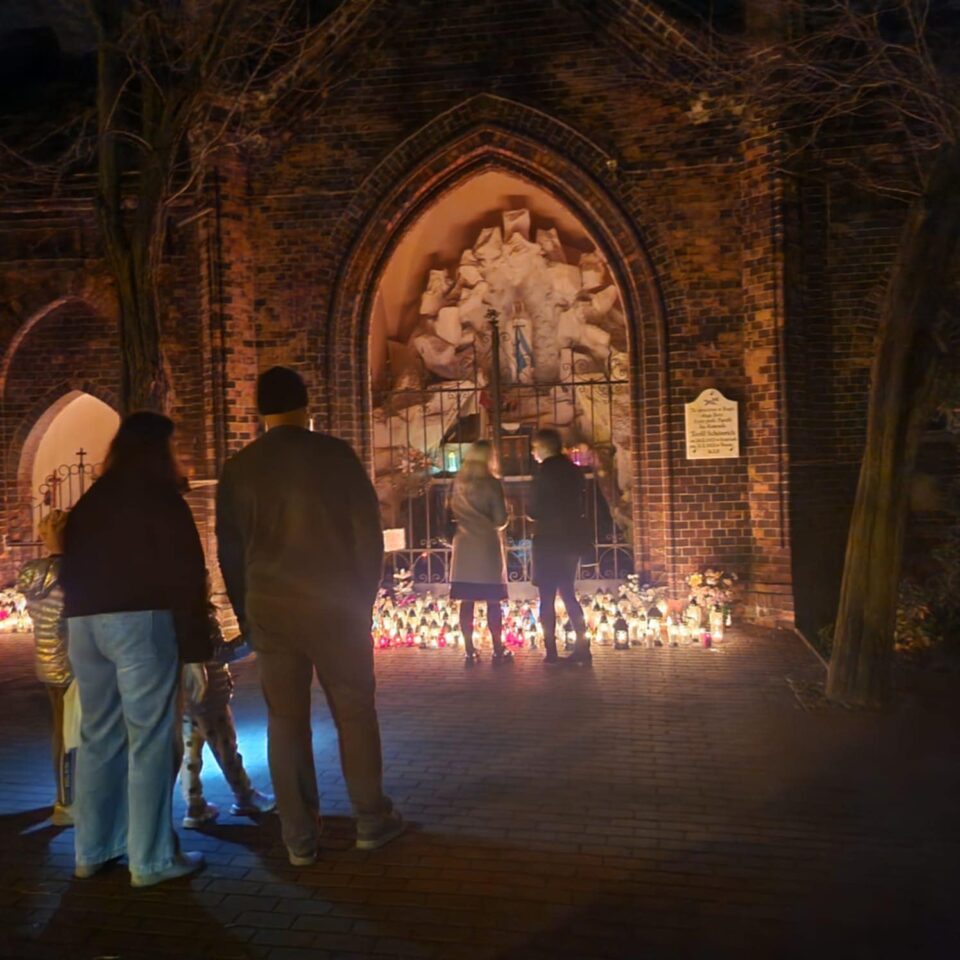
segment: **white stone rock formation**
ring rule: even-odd
[[[557,232],[555,228],[541,228],[536,231],[535,239],[543,252],[545,259],[552,263],[567,264],[566,256]]]
[[[421,298],[420,315],[431,316],[436,315],[443,303],[446,295],[452,286],[452,282],[449,277],[446,270],[430,270],[427,285]]]
[[[625,346],[625,337],[617,335],[623,324],[618,291],[610,281],[606,262],[597,250],[581,253],[577,264],[571,264],[555,227],[537,227],[534,240],[530,239],[532,224],[529,209],[503,211],[502,226],[483,228],[472,247],[462,252],[453,280],[449,269],[431,269],[421,298],[420,311],[423,321],[410,340],[426,372],[443,380],[463,378],[473,357],[470,346],[488,335],[488,313],[492,308],[500,317],[502,335],[509,340],[513,334],[511,323],[519,304],[528,321],[524,332],[532,353],[532,367],[517,363],[517,343],[507,343],[501,354],[502,371],[508,378],[522,377],[523,382],[552,382],[560,377],[561,353],[565,348],[585,353],[602,365],[608,361],[611,346]],[[458,351],[470,354],[469,358],[458,356]],[[479,351],[489,359],[489,349]]]
[[[503,212],[503,236],[508,239],[515,233],[519,233],[525,240],[529,240],[531,223],[530,212],[526,209],[518,209]]]
[[[630,469],[629,456],[631,414],[628,387],[599,388],[610,372],[625,380],[627,367],[627,334],[620,297],[604,258],[597,249],[576,254],[565,248],[555,227],[533,225],[529,209],[502,211],[501,226],[486,227],[454,265],[429,271],[420,303],[420,322],[406,344],[388,343],[391,384],[389,412],[381,408],[373,414],[378,486],[395,491],[405,486],[398,479],[398,438],[410,436],[416,449],[439,462],[443,437],[459,417],[475,413],[475,381],[486,384],[492,361],[489,310],[495,310],[500,320],[501,341],[500,368],[504,384],[529,384],[531,388],[512,395],[513,408],[503,411],[504,420],[557,426],[568,440],[614,444],[618,510],[623,513]],[[442,392],[464,387],[462,408],[440,409]],[[574,388],[566,385],[576,372],[577,381],[589,381]]]

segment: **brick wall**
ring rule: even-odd
[[[24,543],[32,539],[32,523],[28,506],[38,495],[32,488],[32,460],[44,432],[66,396],[75,391],[87,392],[117,409],[119,405],[119,370],[115,296],[104,262],[98,256],[91,199],[73,198],[52,202],[29,198],[0,208],[0,534],[0,582],[8,582],[25,553]],[[170,256],[162,278],[165,352],[171,378],[171,414],[177,422],[177,453],[191,477],[207,477],[215,469],[202,413],[207,389],[203,372],[202,335],[207,319],[196,270],[199,258],[197,227],[171,231]]]
[[[342,84],[308,126],[296,126],[283,149],[251,169],[248,212],[255,257],[254,283],[260,366],[286,361],[304,371],[316,391],[325,421],[369,456],[367,326],[377,280],[397,238],[436,197],[478,171],[497,167],[519,174],[554,194],[576,212],[606,251],[628,304],[634,401],[636,558],[643,575],[674,585],[696,566],[719,562],[750,581],[751,614],[769,620],[792,618],[786,501],[788,481],[778,366],[765,357],[784,323],[782,299],[773,287],[782,282],[782,237],[770,224],[781,202],[767,153],[743,154],[744,133],[735,119],[721,116],[696,124],[680,108],[653,99],[629,58],[603,43],[573,5],[554,6],[546,15],[542,4],[485,2],[458,6],[428,4],[400,21],[360,77]],[[740,460],[690,463],[684,460],[683,404],[714,385],[742,404],[744,448]]]
[[[305,94],[255,158],[224,154],[213,161],[197,216],[172,232],[170,274],[165,284],[168,344],[184,453],[198,479],[212,479],[224,457],[257,434],[253,384],[258,371],[276,362],[294,365],[307,377],[319,421],[347,438],[369,459],[368,323],[377,282],[397,239],[436,198],[481,170],[500,169],[522,176],[566,203],[597,239],[611,263],[627,307],[633,404],[632,445],[637,566],[645,577],[669,584],[679,596],[686,573],[707,563],[736,570],[746,581],[746,612],[763,622],[791,622],[795,606],[814,609],[829,579],[858,461],[876,295],[890,251],[891,211],[838,201],[825,187],[783,178],[777,137],[727,115],[694,115],[684,103],[665,103],[651,93],[637,64],[645,31],[663,29],[659,17],[638,15],[644,5],[557,3],[547,7],[539,0],[481,0],[460,4],[385,4],[375,48],[338,67],[336,86],[311,100]],[[0,263],[0,308],[22,296],[14,287],[30,288],[37,310],[65,295],[87,300],[95,316],[113,316],[88,213],[80,205],[46,214],[60,217],[43,242],[0,209],[19,252]],[[742,451],[737,461],[686,461],[683,404],[713,386],[740,403]],[[32,311],[0,312],[0,349],[5,349]],[[95,356],[76,352],[72,377],[98,367]],[[24,428],[31,415],[25,406],[8,418],[11,433]],[[200,518],[208,516],[212,488],[194,497]],[[43,254],[28,263],[17,260],[28,247]]]

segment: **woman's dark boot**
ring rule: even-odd
[[[555,638],[550,638],[544,637],[544,643],[545,655],[542,661],[546,664],[556,664],[560,662]]]

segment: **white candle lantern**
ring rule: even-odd
[[[657,606],[651,606],[647,612],[647,634],[650,641],[651,645],[660,645],[661,612]]]
[[[719,604],[715,604],[710,614],[709,621],[710,632],[714,641],[718,642],[722,641],[724,633],[724,617],[723,610]]]
[[[592,632],[597,629],[601,619],[602,611],[599,601],[596,598],[591,605],[587,607],[585,617],[587,625]]]

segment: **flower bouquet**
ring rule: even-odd
[[[687,577],[691,600],[695,600],[702,610],[708,613],[718,607],[722,610],[724,622],[728,627],[731,622],[731,608],[736,598],[738,577],[736,573],[721,570],[716,568],[709,567],[693,573]]]
[[[646,611],[651,607],[656,606],[665,614],[668,608],[666,600],[666,588],[645,583],[641,583],[638,575],[631,573],[620,587],[620,596],[622,601],[627,601],[630,607],[636,611]]]

